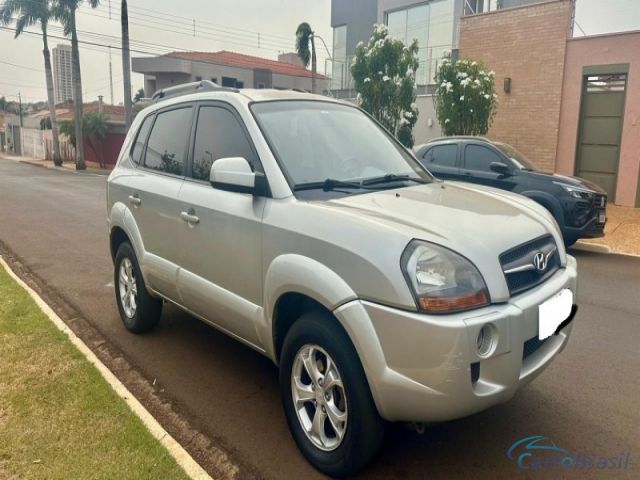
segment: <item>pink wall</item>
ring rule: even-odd
[[[629,64],[626,92],[626,101],[615,203],[620,205],[634,206],[640,166],[640,31],[574,38],[567,42],[558,142],[556,170],[561,173],[573,175],[575,162],[580,108],[583,66],[590,66],[616,64]]]

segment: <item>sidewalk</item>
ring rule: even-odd
[[[609,250],[612,253],[618,253],[636,255],[640,255],[640,208],[625,207],[609,204],[607,207],[607,213],[608,219],[605,228],[605,236],[602,238],[581,240],[575,245],[579,248],[585,246],[587,248],[595,246]]]
[[[103,169],[92,162],[87,162],[87,169],[82,171],[76,171],[74,162],[64,162],[62,166],[55,166],[51,160],[44,160],[4,153],[0,153],[0,159],[10,160],[45,168],[61,170],[77,173],[89,173],[97,175],[108,175],[112,169],[110,167]]]

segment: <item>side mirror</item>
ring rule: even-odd
[[[213,187],[220,190],[257,195],[264,195],[266,190],[266,183],[264,174],[252,171],[250,164],[245,158],[241,157],[218,158],[212,165],[210,172],[210,182]]]
[[[490,163],[490,169],[495,172],[502,174],[508,175],[511,171],[508,165],[504,163],[500,162],[495,162],[495,161]]]

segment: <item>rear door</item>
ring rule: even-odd
[[[463,166],[461,170],[462,176],[461,180],[470,182],[507,190],[512,190],[515,186],[512,175],[501,174],[492,170],[490,166],[492,162],[505,163],[513,170],[515,169],[511,161],[507,159],[500,154],[492,147],[474,143],[468,143],[464,145],[464,153]]]
[[[147,143],[141,146],[142,139],[137,139],[134,145],[132,155],[137,156],[137,149],[143,149],[137,171],[126,180],[127,198],[134,218],[141,235],[145,252],[140,262],[150,288],[171,299],[177,300],[177,276],[180,246],[176,234],[182,225],[178,197],[179,192],[184,180],[188,144],[194,107],[188,104],[171,107],[160,111],[153,118],[145,119],[140,130],[139,137],[150,127]]]
[[[180,193],[180,211],[198,219],[194,222],[183,221],[179,227],[182,247],[181,270],[179,274],[180,294],[184,305],[193,312],[228,331],[255,345],[259,345],[255,324],[262,300],[262,214],[267,199],[249,194],[225,191],[213,188],[209,181],[209,172],[212,164],[220,158],[241,157],[247,159],[255,171],[263,171],[254,147],[239,115],[231,106],[221,102],[199,104],[193,143],[189,173]]]
[[[446,180],[458,180],[460,176],[459,159],[459,146],[455,143],[435,145],[425,151],[420,161],[426,168],[438,178]]]

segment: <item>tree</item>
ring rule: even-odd
[[[125,120],[127,128],[128,129],[131,125],[133,118],[132,110],[131,87],[131,72],[130,49],[129,33],[128,12],[127,0],[121,0],[121,22],[122,44],[122,56],[123,72],[124,94]]]
[[[136,93],[134,97],[134,103],[139,101],[145,98],[145,93],[143,88],[140,88]]]
[[[481,63],[465,59],[455,61],[445,58],[442,62],[435,77],[437,89],[434,101],[438,120],[445,135],[482,135],[486,134],[493,120],[497,106],[497,96],[495,92],[494,77],[494,71],[487,72]]]
[[[84,117],[82,123],[82,138],[87,140],[88,145],[94,153],[99,163],[101,168],[105,168],[106,164],[103,157],[102,143],[108,131],[108,126],[105,114],[100,112],[88,112]],[[71,144],[78,150],[78,145],[76,133],[76,124],[75,120],[61,122],[60,133],[67,135]]]
[[[72,77],[73,93],[74,113],[76,133],[76,137],[80,137],[82,133],[83,104],[80,63],[78,40],[76,24],[76,12],[84,0],[57,0],[55,12],[55,16],[64,25],[64,33],[71,36],[72,50]],[[76,151],[76,170],[82,170],[86,169],[84,154],[84,147],[83,142],[79,142]],[[96,8],[99,4],[99,0],[87,0],[91,8]]]
[[[8,103],[5,96],[1,96],[3,97],[0,97],[0,111],[5,112],[7,111]]]
[[[0,24],[8,25],[13,22],[14,17],[17,17],[15,29],[15,39],[23,32],[26,27],[39,23],[42,31],[43,50],[48,106],[51,121],[53,152],[53,161],[55,165],[62,165],[62,160],[60,150],[59,140],[54,98],[54,91],[50,51],[48,45],[48,26],[49,22],[54,16],[51,4],[49,0],[6,0],[0,10]]]
[[[413,146],[413,138],[412,129],[417,120],[418,112],[416,102],[415,73],[419,65],[418,58],[418,44],[416,39],[407,47],[401,40],[390,37],[386,25],[374,25],[374,32],[367,45],[360,41],[356,48],[356,57],[351,69],[355,84],[358,104],[375,118],[407,147]]]
[[[314,33],[309,24],[304,22],[297,27],[296,34],[296,48],[297,54],[306,68],[308,66],[311,59],[311,64],[312,84],[311,89],[312,93],[316,93],[317,89],[316,81],[317,71],[317,65],[315,45],[315,38]]]

